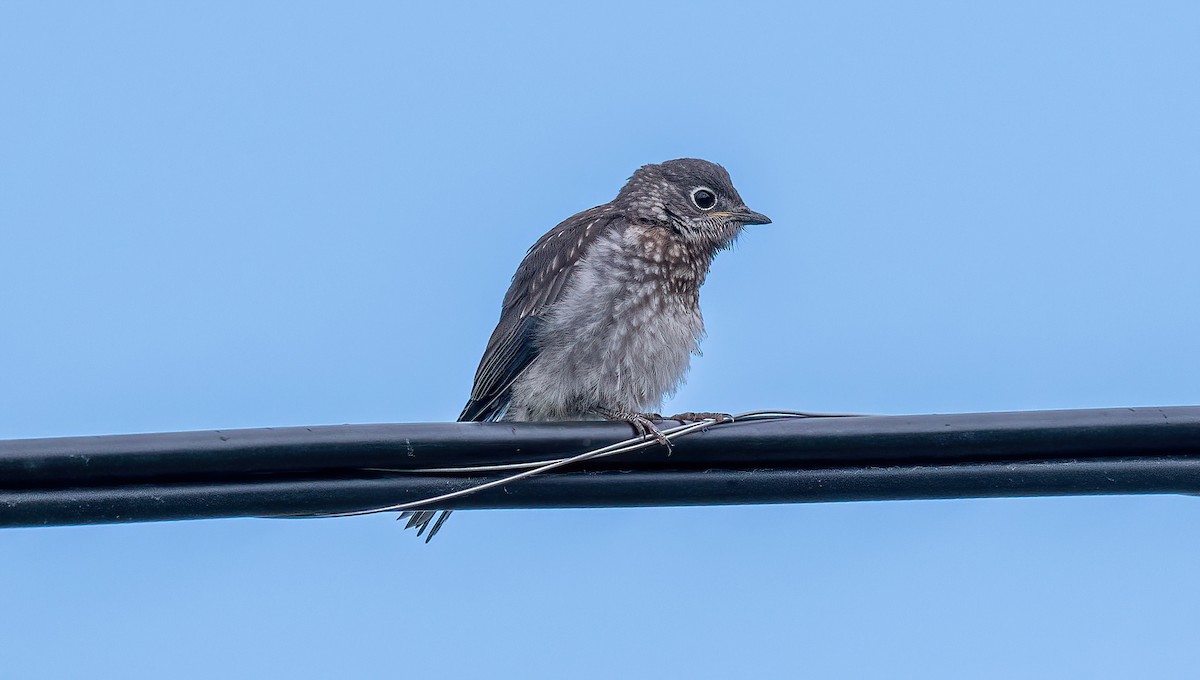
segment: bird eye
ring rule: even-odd
[[[697,207],[702,210],[708,210],[714,207],[716,203],[716,194],[708,188],[700,187],[693,190],[691,194],[692,200]]]

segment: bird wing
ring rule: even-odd
[[[536,335],[545,310],[560,298],[576,264],[597,237],[611,227],[617,216],[609,205],[602,205],[574,215],[547,232],[529,250],[516,272],[504,300],[500,320],[490,339],[477,371],[471,396],[459,417],[459,421],[493,421],[502,419],[510,397],[512,385],[537,357]]]

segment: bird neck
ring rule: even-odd
[[[626,252],[631,256],[630,271],[635,280],[658,283],[666,292],[682,296],[693,305],[698,305],[699,290],[704,282],[715,253],[714,249],[699,249],[665,224],[637,223],[630,226],[625,239]]]

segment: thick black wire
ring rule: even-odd
[[[568,457],[512,464],[408,469],[368,468],[373,471],[409,474],[473,473],[523,469],[522,472],[425,499],[358,511],[320,515],[324,517],[341,517],[374,514],[386,512],[416,510],[506,484],[571,464],[625,453],[661,444],[651,435],[641,435]],[[739,421],[785,418],[813,418],[858,417],[862,414],[817,414],[797,411],[775,410],[758,410],[735,415],[729,420],[707,419],[665,429],[659,431],[669,442],[693,432]],[[432,538],[450,514],[444,511],[431,530],[427,540]],[[412,517],[407,528],[421,522],[421,515],[405,513],[399,518]],[[298,515],[295,517],[312,517],[312,515]],[[422,526],[418,536],[426,528]]]

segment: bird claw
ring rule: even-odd
[[[601,415],[611,420],[620,420],[629,423],[635,430],[641,438],[651,437],[658,443],[667,448],[669,454],[673,451],[673,447],[669,439],[659,429],[654,423],[663,421],[662,415],[655,413],[632,413],[620,411],[610,411],[606,409],[596,411]]]
[[[659,444],[667,448],[668,453],[673,452],[673,447],[670,441],[653,422],[656,420],[661,422],[662,418],[657,414],[632,414],[634,416],[627,421],[637,429],[640,435],[644,438],[648,435],[652,436]]]

